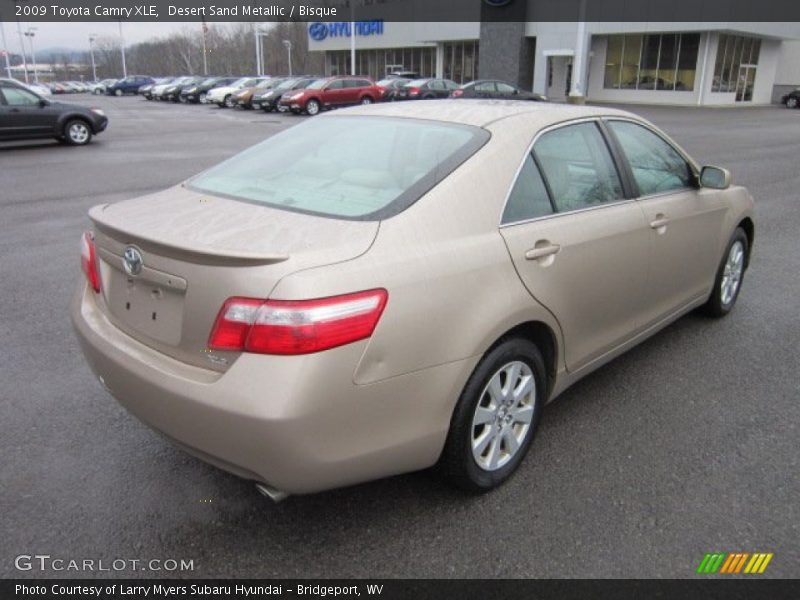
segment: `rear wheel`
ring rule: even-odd
[[[223,102],[223,106],[227,108],[233,108],[234,106],[234,102],[232,96],[233,95],[228,95],[224,98]]]
[[[311,99],[306,104],[305,110],[309,115],[313,116],[318,114],[320,110],[320,105],[317,100]]]
[[[748,239],[743,229],[737,228],[730,240],[716,276],[714,287],[707,302],[703,307],[704,312],[713,317],[721,317],[726,315],[733,309],[739,294],[747,260],[749,248]]]
[[[115,92],[114,92],[117,97],[119,97],[123,95],[123,91],[120,89],[116,89]]]
[[[511,476],[523,459],[531,444],[546,397],[546,374],[542,357],[536,345],[526,339],[513,337],[502,341],[484,356],[469,379],[455,408],[448,437],[438,467],[453,484],[470,491],[483,492],[498,486]]]
[[[786,107],[789,108],[797,108],[798,104],[798,99],[795,97],[789,97],[786,102]]]
[[[201,92],[198,97],[199,103],[204,104],[206,104],[207,100],[207,95],[205,92]]]
[[[90,143],[92,136],[92,132],[90,127],[85,121],[78,119],[72,119],[65,124],[63,132],[64,141],[70,145],[84,145]]]
[[[363,105],[368,105],[373,103],[373,99],[372,98],[368,96],[364,96],[361,100],[360,103]]]

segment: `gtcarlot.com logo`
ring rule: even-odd
[[[700,574],[763,574],[773,557],[773,553],[756,553],[736,552],[734,553],[706,553],[700,564],[697,568],[696,572]]]
[[[115,572],[148,571],[161,572],[194,571],[194,559],[136,559],[116,558],[111,560],[90,558],[68,558],[54,557],[50,555],[38,554],[36,555],[18,555],[14,562],[15,568],[20,571],[89,572]]]

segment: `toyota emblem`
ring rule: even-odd
[[[139,250],[132,246],[128,246],[125,250],[123,256],[123,266],[125,271],[128,275],[135,276],[141,273],[143,266],[143,259]]]

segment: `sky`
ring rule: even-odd
[[[89,47],[88,39],[90,34],[119,37],[119,25],[115,22],[104,23],[92,22],[52,22],[28,23],[20,22],[23,33],[30,26],[37,28],[34,39],[35,48],[41,49],[59,47],[88,51]],[[185,28],[200,30],[201,22],[160,22],[156,23],[128,22],[122,25],[124,38],[127,45],[166,35]],[[20,45],[16,22],[3,22],[7,44],[12,53],[19,53]],[[2,38],[0,38],[0,50],[2,47]]]

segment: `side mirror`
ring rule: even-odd
[[[49,105],[50,104],[49,101],[43,98],[40,98],[38,104],[40,108],[43,108]]]
[[[728,170],[720,167],[712,166],[704,166],[701,171],[699,181],[700,185],[707,188],[725,190],[731,185],[731,175]]]

